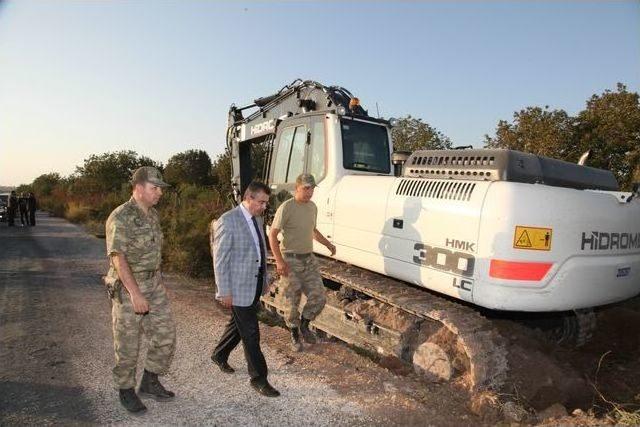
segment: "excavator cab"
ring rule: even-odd
[[[335,176],[337,172],[326,169],[344,169],[351,173],[366,172],[386,175],[391,173],[391,144],[388,130],[390,122],[369,117],[356,98],[343,88],[335,86],[325,86],[317,82],[297,80],[283,88],[275,94],[255,100],[253,104],[238,108],[233,104],[230,109],[227,142],[232,154],[234,199],[239,202],[246,187],[252,179],[260,179],[269,185],[274,193],[269,208],[274,211],[294,190],[296,177],[302,173],[312,174],[318,184],[322,182],[330,171]],[[251,111],[246,118],[242,112]]]

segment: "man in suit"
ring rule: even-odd
[[[267,379],[268,372],[266,362],[260,347],[260,337],[257,313],[260,296],[268,292],[266,272],[266,249],[262,215],[267,206],[271,192],[269,187],[263,183],[254,181],[246,189],[242,203],[237,207],[225,213],[216,221],[212,222],[211,235],[211,245],[217,291],[216,298],[223,306],[232,308],[232,315],[220,340],[211,357],[212,361],[225,373],[233,373],[234,369],[227,363],[230,352],[242,341],[247,362],[251,386],[261,394],[270,397],[276,397],[281,394],[270,385]]]

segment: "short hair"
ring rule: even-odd
[[[260,181],[252,181],[247,187],[244,193],[243,199],[247,199],[250,196],[252,196],[259,192],[263,192],[267,195],[271,195],[271,188],[264,183]]]

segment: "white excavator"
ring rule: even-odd
[[[471,391],[498,390],[508,381],[507,348],[493,324],[483,313],[490,311],[561,314],[555,338],[580,344],[587,339],[594,325],[593,308],[631,298],[640,293],[640,199],[637,193],[620,191],[612,172],[516,151],[495,149],[423,150],[410,153],[394,152],[391,131],[395,121],[371,117],[347,89],[298,80],[271,95],[243,107],[230,106],[227,141],[232,158],[232,190],[237,202],[251,179],[260,178],[272,188],[271,213],[293,193],[296,177],[303,172],[313,174],[318,184],[313,199],[318,208],[317,228],[338,248],[333,259],[322,245],[315,246],[328,294],[328,304],[313,324],[316,329],[354,345],[379,353],[398,357],[425,374],[446,380],[465,374]],[[262,301],[273,313],[282,313],[282,292],[277,288]],[[256,154],[264,160],[256,166]]]

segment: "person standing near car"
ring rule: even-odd
[[[16,211],[18,208],[18,201],[15,190],[10,193],[7,204],[8,226],[15,226],[15,219]]]
[[[35,197],[33,193],[29,191],[27,201],[27,207],[29,218],[29,224],[30,226],[34,226],[36,225],[35,214],[37,207],[37,202]]]
[[[316,229],[317,207],[311,200],[316,184],[313,175],[303,173],[297,177],[294,197],[282,203],[277,210],[269,232],[269,243],[275,258],[277,271],[283,282],[285,305],[284,320],[290,331],[292,347],[295,351],[302,351],[300,332],[307,343],[316,343],[316,335],[309,330],[309,324],[322,310],[326,302],[325,288],[313,252],[313,239],[317,240],[329,250],[333,257],[337,248]],[[302,292],[307,297],[307,301],[300,315],[299,308]],[[284,239],[279,244],[278,235],[281,231]]]
[[[21,226],[24,227],[25,225],[29,225],[29,220],[27,206],[27,198],[25,193],[21,193],[19,198],[18,199],[19,210],[20,216]]]
[[[175,326],[160,272],[163,236],[157,211],[153,208],[162,196],[162,188],[168,187],[157,168],[145,166],[137,169],[132,176],[133,191],[131,199],[118,207],[111,213],[106,223],[106,239],[107,253],[110,260],[110,268],[105,280],[112,296],[112,313],[115,356],[115,366],[113,370],[113,380],[119,391],[120,403],[130,412],[140,412],[147,409],[135,392],[140,333],[142,329],[148,340],[148,348],[139,390],[140,395],[151,397],[157,400],[169,400],[176,394],[165,389],[159,381],[158,375],[168,372],[174,353],[176,338]]]

